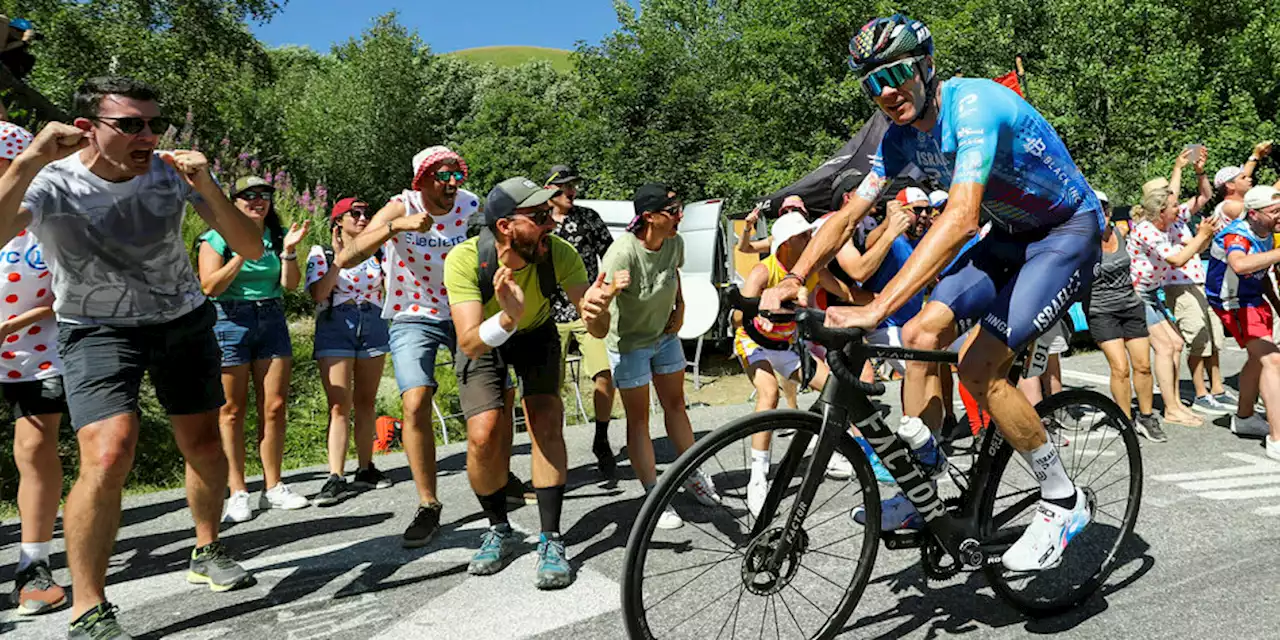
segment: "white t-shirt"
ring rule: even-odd
[[[11,319],[35,308],[52,306],[54,302],[50,273],[43,259],[41,247],[34,234],[23,230],[0,250],[0,316]],[[59,375],[61,366],[56,347],[57,332],[55,319],[51,316],[5,337],[0,346],[0,383],[40,380]]]
[[[425,318],[435,320],[452,320],[444,280],[444,268],[445,258],[452,247],[465,241],[467,220],[479,207],[479,198],[471,192],[459,189],[456,195],[454,209],[444,216],[434,217],[435,225],[426,233],[404,232],[393,236],[384,244],[384,269],[386,273],[386,303],[381,317],[388,319]],[[407,215],[426,213],[419,191],[407,190],[391,200],[405,204]]]
[[[28,189],[21,205],[34,216],[29,229],[43,240],[45,261],[53,274],[54,308],[59,320],[67,323],[120,326],[143,326],[168,322],[187,314],[205,302],[181,232],[187,203],[201,203],[201,199],[175,170],[154,155],[149,172],[122,183],[109,182],[88,171],[77,153],[43,167]]]
[[[340,270],[331,297],[317,304],[317,311],[329,308],[331,299],[334,305],[340,305],[350,301],[360,303],[367,302],[381,307],[383,303],[383,285],[381,279],[383,267],[376,254],[357,266]],[[309,287],[324,277],[332,267],[327,260],[323,247],[313,244],[308,258],[305,285]]]

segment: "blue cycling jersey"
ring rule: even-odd
[[[948,191],[953,184],[974,183],[985,185],[983,203],[992,220],[999,226],[1013,232],[1041,229],[1061,224],[1080,211],[1096,211],[1100,231],[1104,223],[1099,201],[1071,158],[1055,130],[1035,109],[1009,88],[989,80],[960,78],[942,83],[938,123],[927,133],[908,126],[891,125],[884,135],[870,173],[857,193],[868,200],[874,200],[889,182],[912,163]]]

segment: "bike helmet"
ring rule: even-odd
[[[934,50],[932,36],[924,23],[901,14],[895,14],[887,18],[876,18],[862,26],[849,41],[848,65],[859,76],[864,90],[873,98],[879,95],[884,84],[895,86],[918,73],[925,81],[925,103],[916,116],[917,120],[922,117],[932,103],[936,77],[932,63],[924,64],[924,60],[916,60],[906,67],[885,70],[880,68],[904,57],[922,58],[926,56],[932,57]]]

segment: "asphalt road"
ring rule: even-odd
[[[624,638],[619,585],[626,537],[643,495],[623,459],[618,487],[599,485],[591,460],[589,428],[575,427],[566,432],[572,467],[563,515],[564,533],[577,574],[576,584],[559,592],[539,592],[533,588],[533,533],[539,529],[536,507],[512,511],[513,525],[531,534],[524,554],[496,577],[469,577],[465,567],[484,527],[464,472],[465,449],[456,444],[440,449],[440,493],[445,504],[443,532],[427,549],[402,550],[399,537],[415,505],[415,495],[402,454],[377,459],[398,483],[391,489],[365,493],[332,508],[260,513],[249,523],[224,527],[223,541],[258,577],[255,587],[218,595],[184,581],[193,536],[182,492],[170,491],[128,499],[110,568],[108,593],[127,629],[138,637],[215,638],[576,638]],[[1259,441],[1239,439],[1212,423],[1200,429],[1170,426],[1168,444],[1143,443],[1145,492],[1135,536],[1101,593],[1070,614],[1044,620],[1029,620],[997,598],[981,573],[960,575],[944,582],[927,582],[918,566],[919,552],[880,550],[872,579],[843,637],[933,638],[947,633],[990,639],[1054,633],[1071,638],[1265,638],[1280,635],[1280,588],[1274,551],[1280,536],[1280,462],[1267,461]],[[17,638],[63,638],[68,620],[66,610],[35,619],[18,619],[11,608],[0,612],[0,633]],[[1099,353],[1066,360],[1066,384],[1105,391],[1106,367]],[[747,405],[691,409],[695,431],[706,432],[750,410]],[[18,523],[6,521],[3,526],[0,576],[12,577],[17,554]],[[325,471],[310,468],[287,476],[294,488],[309,495],[319,490]],[[513,468],[526,479],[530,471],[527,438],[518,438]],[[69,582],[59,531],[52,560],[60,582]],[[654,433],[660,462],[674,458],[658,421]],[[1225,371],[1238,372],[1244,354],[1233,349],[1224,356]],[[623,440],[620,421],[612,429],[615,447]],[[895,406],[896,384],[885,399]]]

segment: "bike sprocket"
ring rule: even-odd
[[[933,535],[928,535],[920,547],[922,570],[927,580],[934,581],[944,581],[953,577],[963,569],[962,564],[953,559],[937,539]],[[957,513],[963,502],[962,497],[951,497],[943,500],[947,513]]]

